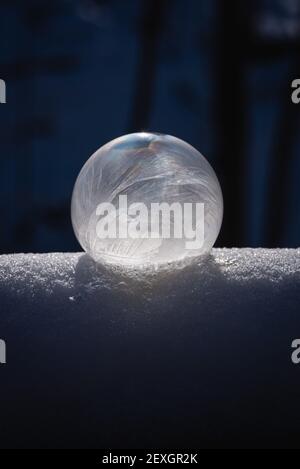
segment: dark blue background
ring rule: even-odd
[[[224,193],[225,211],[223,227],[218,242],[222,246],[298,246],[300,235],[299,171],[300,167],[300,106],[291,103],[291,81],[300,76],[300,0],[269,0],[247,2],[216,0],[98,0],[0,1],[0,77],[7,82],[7,104],[0,104],[0,207],[1,213],[0,252],[38,251],[69,251],[79,249],[70,224],[70,198],[75,178],[86,159],[99,147],[111,139],[128,132],[148,130],[172,134],[189,142],[205,155],[217,172]]]

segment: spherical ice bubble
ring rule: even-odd
[[[72,197],[71,215],[74,231],[79,242],[85,251],[96,261],[118,264],[159,264],[207,254],[214,244],[220,230],[223,213],[223,201],[221,189],[215,173],[204,157],[195,149],[185,142],[173,136],[143,132],[126,135],[107,143],[94,153],[84,165],[76,181]]]

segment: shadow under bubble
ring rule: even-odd
[[[203,316],[211,307],[211,300],[215,303],[219,295],[215,295],[217,288],[222,288],[226,280],[220,268],[213,255],[191,260],[187,263],[181,262],[155,267],[137,268],[103,264],[98,263],[85,253],[79,259],[75,271],[75,300],[85,304],[84,311],[90,311],[93,315],[97,311],[102,317],[109,312],[110,317],[118,321],[146,321],[153,321],[156,316],[160,325],[163,320],[172,324],[175,318],[180,323],[187,320],[187,316],[193,315],[197,316],[201,312]]]
[[[269,320],[269,314],[272,314],[273,329],[278,318],[278,329],[282,328],[282,316],[279,312],[286,308],[287,301],[295,297],[295,286],[288,280],[283,280],[278,284],[274,283],[271,278],[262,278],[258,275],[245,274],[237,259],[220,257],[216,251],[207,256],[155,267],[138,268],[98,263],[86,254],[81,255],[75,269],[74,300],[78,313],[86,312],[86,319],[99,315],[109,323],[114,323],[114,329],[119,331],[138,324],[140,328],[149,327],[160,327],[170,335],[176,329],[192,328],[199,339],[206,334],[208,328],[215,334],[219,335],[221,343],[226,337],[226,331],[231,338],[235,328],[239,323],[239,334],[248,330],[247,334],[265,327]]]
[[[102,263],[94,261],[88,254],[83,254],[79,259],[75,269],[75,290],[80,291],[90,290],[97,291],[108,289],[112,292],[118,291],[129,295],[148,295],[152,293],[155,297],[159,294],[165,295],[176,294],[176,296],[194,294],[222,277],[222,273],[219,265],[211,254],[193,259],[166,264],[149,266],[136,267]],[[184,290],[181,288],[184,284]]]

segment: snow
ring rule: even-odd
[[[189,265],[170,265],[162,269],[132,270],[96,264],[84,253],[17,254],[0,256],[0,338],[7,342],[7,363],[0,366],[1,417],[0,444],[6,447],[46,447],[139,448],[152,447],[247,446],[252,445],[291,446],[299,431],[300,409],[298,401],[300,381],[299,369],[291,361],[291,341],[300,336],[300,249],[213,249],[209,257]]]
[[[0,256],[0,293],[2,300],[10,311],[10,300],[22,302],[21,310],[26,305],[30,306],[32,313],[42,305],[50,311],[53,303],[65,315],[79,309],[93,313],[102,304],[104,310],[107,293],[111,292],[109,302],[114,304],[121,311],[128,308],[128,304],[121,301],[133,299],[143,305],[143,310],[156,312],[158,300],[165,311],[176,308],[179,298],[184,297],[194,309],[206,302],[205,313],[216,313],[219,309],[230,308],[240,302],[248,306],[250,310],[256,301],[269,299],[268,304],[264,304],[264,308],[274,312],[275,299],[270,297],[273,293],[284,292],[292,298],[299,288],[300,280],[300,249],[213,249],[211,255],[206,258],[198,260],[191,264],[172,264],[159,268],[136,269],[97,264],[88,256],[82,253],[17,254]]]

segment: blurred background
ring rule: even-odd
[[[44,1],[0,0],[0,78],[7,82],[7,104],[0,104],[0,208],[1,212],[0,253],[21,252],[70,251],[79,249],[70,223],[70,198],[77,174],[88,157],[107,141],[126,133],[143,130],[172,134],[192,144],[209,160],[218,175],[223,191],[225,207],[223,226],[217,246],[236,246],[295,247],[300,245],[300,106],[291,102],[291,81],[300,77],[300,0],[260,0],[248,2],[219,0],[60,0]]]

